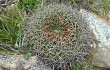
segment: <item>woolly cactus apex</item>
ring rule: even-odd
[[[83,64],[85,63],[85,56],[91,52],[91,43],[93,42],[92,37],[93,39],[92,32],[89,28],[89,26],[83,19],[80,14],[76,9],[72,9],[72,7],[70,6],[66,6],[63,4],[51,4],[47,6],[46,6],[42,9],[38,9],[36,13],[31,17],[27,24],[27,30],[26,28],[27,37],[26,39],[28,40],[30,45],[32,46],[33,44],[36,45],[37,53],[39,54],[37,54],[42,61],[44,61],[44,63],[52,66],[55,70],[58,69],[62,69],[71,68],[73,65],[78,63]]]

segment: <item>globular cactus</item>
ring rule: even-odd
[[[27,23],[26,31],[25,31],[27,35],[26,38],[31,46],[35,46],[36,44],[36,51],[38,56],[44,63],[49,65],[53,67],[56,70],[61,69],[61,70],[65,69],[70,68],[74,65],[78,63],[81,64],[85,64],[85,56],[89,54],[91,51],[91,44],[93,43],[93,39],[92,32],[89,27],[89,26],[81,16],[81,14],[76,9],[71,7],[72,6],[67,6],[63,4],[48,4],[50,5],[43,7],[45,8],[40,9],[39,8],[35,14],[33,14],[33,15]]]

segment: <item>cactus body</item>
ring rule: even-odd
[[[32,46],[34,43],[36,46],[36,50],[40,59],[46,64],[51,65],[55,69],[59,69],[64,70],[62,69],[70,68],[75,64],[79,63],[81,64],[85,63],[85,56],[90,53],[91,49],[92,37],[92,32],[89,28],[88,24],[85,22],[81,16],[81,15],[76,9],[72,9],[71,5],[70,7],[69,5],[68,7],[63,4],[51,4],[47,6],[46,6],[42,9],[38,9],[36,13],[31,17],[27,24],[27,38],[25,39],[28,39],[30,45]]]

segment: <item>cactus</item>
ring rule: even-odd
[[[72,6],[67,6],[63,4],[50,4],[41,9],[38,9],[36,13],[34,14],[33,15],[27,23],[26,32],[25,30],[26,36],[26,40],[31,47],[34,46],[35,46],[37,54],[37,55],[45,64],[49,65],[55,69],[56,70],[61,69],[61,70],[65,69],[72,68],[72,66],[78,63],[84,65],[85,63],[85,56],[89,54],[90,53],[92,48],[91,44],[93,43],[93,39],[92,32],[89,27],[89,26],[81,16],[81,14],[76,9],[71,7]]]

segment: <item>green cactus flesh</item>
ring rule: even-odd
[[[51,4],[47,6],[46,6],[42,9],[38,9],[36,13],[31,17],[27,24],[27,38],[25,39],[28,39],[31,46],[34,44],[36,45],[36,50],[40,59],[45,63],[52,66],[53,67],[57,69],[59,68],[63,68],[70,67],[77,63],[83,64],[82,63],[86,62],[85,61],[84,57],[88,54],[90,53],[91,49],[92,38],[92,34],[91,30],[90,30],[88,25],[85,21],[81,16],[79,12],[75,9],[74,8],[73,10],[71,6],[66,6],[63,4]]]

